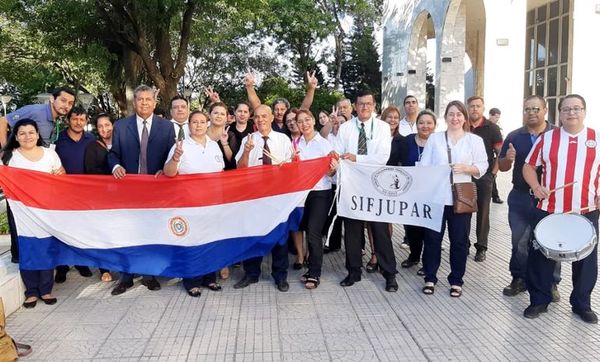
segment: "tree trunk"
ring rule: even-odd
[[[343,51],[342,34],[336,32],[334,33],[335,45],[335,65],[336,69],[335,72],[334,85],[334,89],[337,90],[340,85],[342,69],[343,65]]]

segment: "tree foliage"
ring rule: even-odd
[[[347,49],[343,62],[343,66],[341,76],[346,97],[354,100],[358,91],[366,89],[372,91],[377,101],[380,104],[381,96],[381,78],[380,63],[377,51],[376,42],[373,35],[374,28],[372,23],[359,18],[354,22],[353,33],[348,42]]]
[[[141,0],[0,0],[0,82],[15,88],[19,104],[30,102],[33,95],[50,90],[59,85],[67,85],[97,96],[96,105],[108,109],[116,104],[121,113],[131,111],[132,90],[142,82],[160,88],[163,108],[173,95],[188,89],[197,97],[201,95],[203,87],[212,85],[220,92],[222,97],[234,103],[244,97],[243,76],[247,67],[254,69],[265,80],[258,91],[267,100],[278,94],[300,102],[304,92],[304,75],[307,70],[316,70],[321,85],[314,104],[340,96],[326,87],[325,80],[331,76],[335,90],[341,78],[342,57],[348,54],[348,35],[341,22],[361,14],[365,22],[374,22],[380,0],[266,0],[254,1],[232,0]],[[333,51],[334,61],[327,75],[324,66]],[[329,41],[332,34],[335,40],[335,46]]]

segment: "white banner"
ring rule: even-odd
[[[401,167],[363,164],[347,161],[340,161],[339,197],[337,208],[339,216],[360,220],[384,222],[420,226],[428,228],[440,232],[444,206],[444,200],[450,188],[449,174],[450,170],[449,166]]]

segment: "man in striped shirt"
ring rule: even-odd
[[[555,213],[576,213],[581,214],[593,223],[597,236],[600,199],[597,192],[599,178],[600,156],[600,135],[595,130],[584,125],[586,103],[583,97],[574,94],[565,96],[559,103],[561,127],[545,133],[537,139],[523,166],[523,176],[539,202],[533,216],[532,229],[547,215]],[[530,295],[530,304],[524,312],[525,318],[535,318],[545,311],[552,298],[551,290],[553,281],[553,273],[556,261],[546,258],[541,251],[532,247],[529,252],[527,275],[527,285]],[[581,317],[587,323],[597,323],[597,317],[591,308],[591,294],[597,279],[597,246],[592,253],[584,259],[572,263],[573,289],[570,298],[573,312]],[[542,165],[541,185],[538,181],[535,169]],[[573,185],[556,190],[575,181]]]

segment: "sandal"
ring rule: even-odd
[[[320,283],[320,278],[318,277],[307,277],[305,283],[305,288],[308,289],[316,289]]]
[[[306,282],[310,276],[308,272],[304,274],[303,274],[300,279],[300,280],[302,283],[306,283]]]
[[[192,297],[200,297],[201,295],[201,289],[197,287],[193,287],[187,291],[188,295],[190,295]]]
[[[17,351],[18,358],[19,357],[24,357],[28,355],[32,352],[32,347],[29,345],[21,343],[16,342],[13,338],[12,341]]]
[[[424,287],[422,288],[422,292],[427,295],[431,295],[434,294],[435,286],[436,285],[432,282],[426,282]]]
[[[462,295],[462,288],[459,286],[451,286],[450,291],[450,296],[456,298],[461,297]]]

